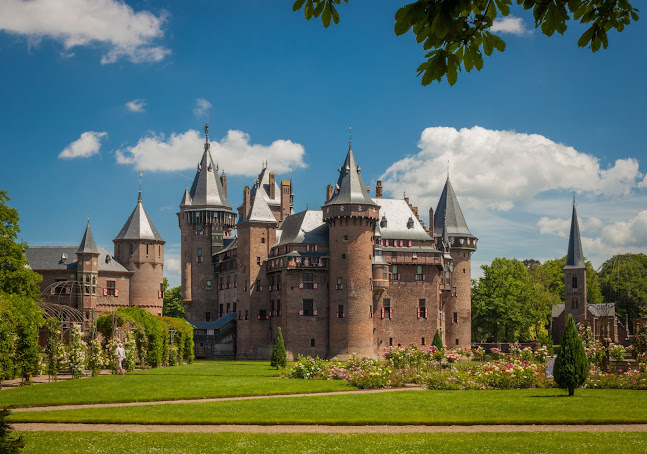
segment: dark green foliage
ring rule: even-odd
[[[600,280],[603,298],[606,303],[616,303],[616,313],[622,320],[627,313],[630,319],[647,316],[647,255],[641,254],[620,254],[612,257],[603,264],[600,270]]]
[[[6,421],[7,416],[9,416],[10,412],[8,408],[3,408],[0,412],[0,453],[5,454],[17,453],[25,446],[23,435],[17,435]]]
[[[27,267],[28,263],[23,252],[27,245],[17,242],[19,231],[19,215],[17,210],[6,205],[10,199],[6,191],[0,189],[0,292],[27,296],[37,300],[41,294],[38,284],[42,281],[42,277]]]
[[[432,346],[436,348],[438,350],[443,350],[444,346],[438,329],[437,329],[434,336],[432,343]]]
[[[181,287],[178,286],[168,290],[168,282],[166,278],[164,278],[164,287],[163,310],[163,316],[179,318],[184,318],[185,311],[181,296]]]
[[[280,368],[285,368],[287,365],[287,356],[282,334],[281,328],[278,326],[278,333],[275,341],[274,346],[271,357],[271,367]]]
[[[166,317],[162,317],[162,319],[166,324],[169,330],[171,329],[175,330],[173,344],[177,349],[177,353],[180,361],[183,361],[188,363],[192,363],[194,356],[193,326],[182,318]]]
[[[61,325],[59,319],[51,317],[45,321],[45,326],[47,333],[47,343],[45,348],[45,352],[47,356],[47,372],[50,377],[56,379],[59,372],[63,366],[65,357],[63,344],[61,340]]]
[[[140,360],[153,367],[158,367],[163,365],[165,342],[167,335],[167,330],[166,325],[157,317],[142,308],[134,307],[119,308],[116,313],[125,320],[131,321],[134,326],[137,348]]]
[[[427,60],[418,67],[418,75],[422,75],[422,84],[427,85],[435,80],[440,82],[444,76],[450,85],[456,83],[459,71],[470,71],[475,68],[480,71],[483,66],[483,54],[490,56],[494,50],[501,52],[505,50],[505,42],[490,30],[496,19],[511,15],[512,0],[419,0],[402,6],[395,14],[394,32],[398,36],[412,32],[425,51]],[[555,33],[564,34],[568,22],[572,20],[584,25],[590,25],[582,34],[576,44],[581,47],[588,47],[594,52],[608,46],[607,31],[614,30],[620,32],[633,21],[638,21],[638,10],[632,7],[628,0],[515,0],[516,4],[532,12],[536,28],[540,28],[544,35],[551,36]],[[324,27],[328,28],[331,19],[338,24],[339,15],[333,4],[340,4],[340,0],[296,0],[293,5],[294,12],[303,8],[306,19],[320,16]]]
[[[584,384],[588,376],[589,364],[583,344],[578,332],[572,316],[570,314],[562,339],[558,355],[554,367],[554,375],[555,381],[560,388],[568,390],[569,395],[574,395],[574,390]]]
[[[563,269],[566,264],[567,257],[566,255],[560,258],[546,261],[540,265],[544,278],[545,284],[550,292],[558,298],[560,303],[564,301],[564,273]],[[588,304],[597,304],[603,302],[599,278],[590,261],[586,261],[587,299]]]

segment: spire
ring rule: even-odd
[[[444,237],[445,229],[449,235],[456,235],[472,237],[463,215],[455,193],[448,176],[444,188],[435,211],[434,220],[434,231]]]
[[[205,145],[204,147],[205,151],[209,149],[210,147],[209,139],[209,135],[208,131],[209,129],[209,125],[207,122],[204,127],[205,135]]]
[[[352,148],[351,131],[351,127],[349,124],[349,150],[353,149]]]
[[[325,205],[355,203],[376,205],[374,201],[370,198],[369,194],[361,176],[361,170],[356,162],[354,155],[350,146],[349,140],[349,149],[343,166],[339,168],[339,176],[333,196]]]
[[[574,197],[573,204],[571,226],[569,240],[566,267],[575,268],[584,268],[585,266],[578,221],[576,209],[576,202]]]
[[[139,177],[139,188],[138,199],[138,203],[141,203],[142,201],[142,197],[141,188],[142,182],[141,178],[143,175],[144,174],[140,172]]]
[[[164,241],[152,222],[150,218],[144,209],[141,197],[141,192],[136,206],[119,233],[115,239],[116,240],[121,240],[125,239],[134,240],[146,239],[149,240]],[[186,189],[185,191],[185,198],[186,196]]]
[[[92,232],[90,227],[89,216],[88,217],[88,222],[82,240],[78,249],[76,253],[82,253],[99,254],[99,251],[95,243]]]
[[[183,196],[182,200],[180,204],[180,207],[185,206],[190,206],[191,204],[192,203],[190,194],[188,188],[188,181],[185,185],[185,192]]]

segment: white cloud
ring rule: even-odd
[[[68,145],[58,156],[59,158],[63,159],[86,158],[99,153],[101,145],[101,139],[107,136],[107,132],[101,132],[89,131],[81,134],[80,138]]]
[[[131,112],[141,112],[145,111],[146,104],[144,100],[142,99],[137,99],[130,101],[125,104],[126,109]]]
[[[427,127],[422,133],[418,146],[421,150],[416,154],[410,155],[392,164],[381,177],[384,183],[385,190],[393,194],[401,194],[404,190],[421,206],[429,206],[435,203],[444,183],[444,176],[448,161],[451,165],[451,179],[464,207],[488,207],[508,212],[517,202],[531,200],[538,195],[555,190],[575,190],[592,195],[616,196],[627,195],[638,186],[638,179],[642,177],[637,160],[630,158],[617,160],[613,166],[603,170],[597,157],[586,154],[537,134],[525,134],[512,131],[495,131],[476,126],[459,130],[449,127]]]
[[[638,186],[640,188],[647,188],[647,175],[645,175],[644,179],[642,181]]]
[[[489,30],[494,33],[508,33],[512,34],[521,35],[528,33],[528,31],[522,18],[511,16],[500,18],[495,20]]]
[[[31,45],[44,37],[59,41],[65,49],[64,55],[69,55],[71,48],[99,43],[107,48],[106,54],[101,58],[101,64],[112,63],[123,57],[135,63],[160,61],[171,51],[153,42],[163,36],[162,27],[166,19],[164,14],[156,15],[146,10],[136,12],[123,1],[115,0],[1,0],[0,5],[0,29],[8,33],[25,36]]]
[[[205,115],[209,110],[212,106],[212,104],[207,100],[203,98],[197,98],[193,109],[193,112],[196,117],[201,117]]]
[[[542,216],[537,223],[537,226],[541,234],[553,234],[564,238],[568,236],[570,232],[571,219],[569,218],[564,219],[560,218],[550,218],[546,216]],[[587,218],[583,218],[579,217],[578,222],[581,230],[591,233],[600,230],[604,224],[602,220],[595,217]]]
[[[305,151],[303,145],[287,140],[277,140],[268,145],[251,144],[249,135],[239,130],[229,130],[226,136],[219,141],[211,141],[211,153],[213,158],[227,174],[253,176],[259,172],[262,162],[267,159],[272,170],[278,173],[307,166],[303,161]],[[174,134],[167,138],[162,134],[156,134],[140,139],[136,145],[116,152],[117,163],[133,166],[138,169],[152,171],[169,171],[194,169],[201,158],[204,148],[204,137],[197,131],[191,129],[184,133]]]

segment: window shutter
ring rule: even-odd
[[[117,297],[119,296],[119,290],[115,288],[114,292],[114,296]]]
[[[303,309],[299,309],[298,314],[299,316],[303,316],[304,314],[304,313]]]
[[[385,317],[385,309],[383,306],[381,309],[381,318],[384,319]]]
[[[318,314],[317,310],[315,308],[313,311],[313,316],[317,316]]]
[[[389,317],[390,319],[393,318],[393,308],[391,307],[389,307]]]
[[[412,242],[410,239],[408,242],[408,247],[412,247]]]
[[[300,283],[299,284],[299,289],[303,289],[304,287],[304,283],[302,282]]]
[[[427,319],[428,317],[428,309],[426,306],[424,309],[424,318]]]
[[[104,298],[106,296],[108,296],[108,290],[107,288],[103,288],[103,294]],[[53,293],[53,288],[52,290],[52,295]]]
[[[318,285],[317,283],[313,283],[313,289],[318,289]]]

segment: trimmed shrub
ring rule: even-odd
[[[166,328],[175,330],[174,338],[172,344],[174,348],[177,358],[174,363],[178,364],[184,361],[189,364],[193,362],[194,356],[193,326],[183,319],[174,317],[166,317],[160,317],[168,327]],[[169,364],[172,362],[169,356]],[[169,353],[171,349],[169,346]]]
[[[432,347],[433,346],[438,350],[443,350],[444,346],[438,329],[437,329],[434,336],[432,343]]]
[[[86,356],[86,343],[83,341],[81,328],[79,324],[73,324],[70,331],[70,342],[68,354],[68,367],[73,377],[77,379],[84,375]]]
[[[554,365],[554,379],[558,386],[563,389],[568,390],[569,396],[573,395],[576,388],[582,386],[588,377],[589,364],[583,344],[576,327],[572,315],[570,315],[562,338],[560,349]]]
[[[57,379],[57,375],[64,366],[66,358],[65,351],[61,337],[61,326],[60,321],[56,318],[48,318],[45,324],[48,335],[45,350],[47,361],[46,367],[48,375],[56,381]]]
[[[105,358],[103,352],[101,344],[98,338],[94,338],[90,343],[88,347],[88,367],[91,371],[91,376],[97,376],[103,368],[105,362]]]
[[[7,407],[0,410],[0,453],[6,454],[17,453],[23,448],[25,444],[23,435],[15,433],[10,425],[6,421],[6,417],[9,416],[10,412]]]
[[[278,333],[275,342],[271,357],[271,367],[280,368],[285,368],[287,365],[287,356],[283,339],[282,332],[280,327],[278,327]]]
[[[136,346],[135,337],[131,333],[127,333],[124,342],[125,358],[123,363],[123,367],[125,371],[132,372],[135,370],[136,360]]]

